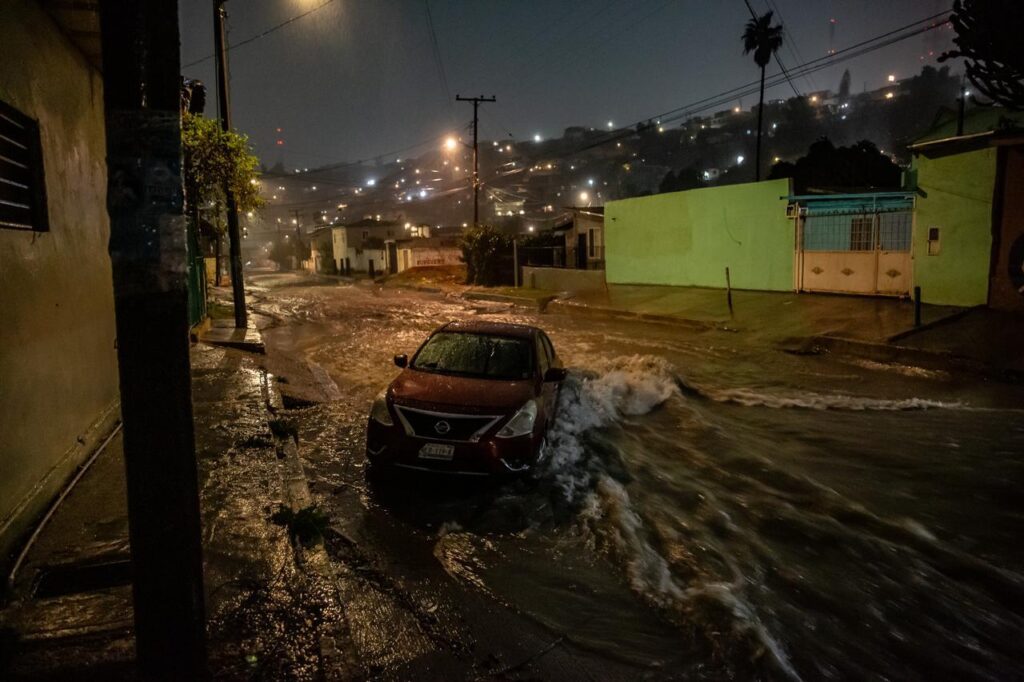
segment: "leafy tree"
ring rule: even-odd
[[[221,219],[226,204],[225,188],[230,187],[234,194],[238,211],[245,212],[260,208],[264,203],[259,194],[257,178],[258,158],[251,153],[247,137],[234,132],[223,132],[218,121],[186,112],[182,118],[183,173],[188,213],[195,225],[199,225],[200,210],[213,212],[207,224],[215,226],[215,234],[218,286],[220,277],[221,247],[226,221]]]
[[[811,145],[807,154],[793,163],[785,162],[775,163],[769,175],[769,179],[792,178],[795,191],[799,194],[805,193],[811,188],[848,189],[898,189],[901,181],[901,169],[889,157],[882,154],[872,142],[864,140],[848,147],[835,147],[828,138],[822,138]]]
[[[942,55],[940,61],[960,57],[965,59],[966,75],[978,90],[994,102],[1014,111],[1024,110],[1024,48],[1020,45],[1024,30],[1024,3],[1019,0],[955,0],[951,20],[957,35],[954,39],[955,49]]]
[[[463,232],[460,239],[463,260],[467,266],[467,284],[490,286],[498,284],[507,279],[503,266],[512,254],[512,238],[489,225],[468,227]]]
[[[761,69],[758,115],[755,180],[760,180],[762,130],[765,82],[765,70],[772,57],[783,44],[783,30],[781,25],[771,26],[773,12],[770,11],[758,18],[752,18],[746,25],[742,38],[745,55],[753,52],[755,62]]]

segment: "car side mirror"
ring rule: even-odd
[[[405,354],[396,354],[393,359],[395,365],[401,368],[407,367],[408,363],[408,356]]]
[[[544,382],[562,382],[567,376],[568,372],[565,368],[551,367],[544,373]]]

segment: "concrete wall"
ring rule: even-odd
[[[107,249],[109,229],[105,203],[106,187],[105,144],[101,78],[33,1],[9,0],[0,14],[0,98],[40,123],[50,222],[48,234],[0,229],[0,531],[0,565],[6,561],[16,539],[20,537],[117,419],[118,383],[111,267]]]
[[[914,284],[921,287],[922,300],[927,303],[968,306],[987,303],[992,240],[992,206],[996,169],[996,149],[987,149],[930,159],[919,155],[914,161],[919,189],[926,195],[916,200],[913,246]],[[928,256],[928,231],[932,226],[940,229],[939,254]]]
[[[560,292],[564,291],[573,292],[603,290],[606,286],[604,270],[582,270],[523,266],[522,271],[522,285],[526,287],[544,290]]]
[[[616,283],[725,287],[725,267],[731,268],[732,287],[744,289],[793,291],[794,228],[786,213],[789,180],[772,181],[708,188],[610,202],[605,205],[605,238],[607,282]]]
[[[461,264],[462,249],[451,247],[423,248],[403,248],[399,247],[397,252],[398,268],[400,272],[408,268],[419,267],[434,267]]]

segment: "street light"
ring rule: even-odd
[[[450,151],[454,151],[457,147],[458,141],[455,137],[449,136],[445,141],[445,148]]]
[[[585,191],[584,191],[579,194],[579,197],[580,201],[584,203],[589,202],[589,194]]]

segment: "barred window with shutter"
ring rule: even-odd
[[[39,128],[38,123],[0,99],[0,229],[23,230],[41,232],[49,231],[49,227]]]
[[[850,231],[850,251],[868,251],[874,249],[874,235],[873,231],[874,217],[870,215],[864,216],[855,216],[851,218]]]

